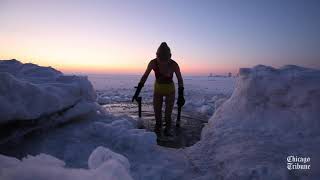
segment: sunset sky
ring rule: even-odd
[[[287,64],[295,64],[309,67],[320,68],[320,0],[264,0],[198,0],[158,0],[99,0],[85,1],[65,0],[0,0],[0,59],[17,59],[23,62],[30,62],[45,66],[51,66],[68,73],[116,73],[141,74],[150,60],[154,58],[156,50],[162,41],[166,41],[172,50],[172,58],[179,63],[184,74],[201,74],[235,72],[241,67],[249,67],[258,64],[272,65],[277,67]]]

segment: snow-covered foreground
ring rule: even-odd
[[[109,157],[109,160],[105,158],[103,163],[99,165],[99,161],[94,162],[88,161],[94,164],[89,170],[83,169],[70,169],[64,168],[65,164],[64,162],[51,156],[44,154],[40,154],[36,156],[29,156],[20,161],[17,159],[0,155],[1,164],[1,172],[0,177],[5,180],[26,179],[36,179],[57,180],[55,179],[72,180],[76,179],[79,180],[86,180],[91,179],[104,180],[108,179],[117,180],[130,180],[132,179],[128,173],[128,171],[120,161],[112,159],[113,154],[107,149],[104,151],[93,152],[91,156],[90,155],[90,160],[96,158],[102,159],[100,156]]]
[[[146,131],[142,129],[136,129],[136,121],[128,117],[115,117],[107,113],[103,114],[89,116],[86,120],[82,120],[76,123],[68,124],[60,128],[51,129],[50,131],[34,135],[25,139],[17,145],[10,145],[2,150],[9,154],[13,153],[16,154],[23,152],[22,158],[29,154],[35,155],[37,159],[31,158],[24,159],[20,163],[16,159],[8,162],[0,160],[0,179],[9,177],[15,179],[19,179],[19,174],[25,171],[31,171],[30,177],[38,178],[42,177],[46,178],[61,177],[61,179],[77,178],[84,179],[89,179],[93,177],[96,179],[130,179],[126,177],[132,177],[136,179],[175,179],[183,176],[187,169],[191,172],[193,171],[186,159],[184,155],[175,150],[162,148],[156,144],[156,137],[154,133]],[[58,158],[60,163],[49,163],[52,161],[57,162],[56,158]],[[36,167],[30,169],[25,167],[31,165]],[[49,154],[45,156],[38,155],[42,153]],[[73,168],[84,168],[82,169],[71,169]],[[36,168],[40,165],[43,168]]]
[[[319,123],[320,95],[320,72],[295,66],[287,66],[279,69],[263,66],[257,66],[251,69],[240,69],[240,76],[237,80],[236,87],[230,98],[227,97],[232,91],[233,87],[232,78],[219,78],[212,80],[213,85],[208,85],[209,79],[185,80],[187,92],[186,96],[190,103],[185,108],[192,110],[208,105],[215,112],[202,132],[201,140],[196,144],[188,148],[180,149],[173,149],[161,147],[156,144],[156,135],[152,132],[147,132],[143,129],[137,129],[137,122],[129,116],[114,116],[98,105],[90,106],[92,111],[72,119],[76,121],[57,128],[52,128],[29,136],[16,144],[12,143],[0,147],[0,179],[134,179],[196,179],[200,180],[223,179],[315,179],[319,177],[320,158],[318,151],[320,143]],[[114,78],[114,83],[102,78],[103,83],[88,77],[98,91],[99,98],[115,100],[116,95],[119,101],[129,101],[132,93],[133,87],[140,78]],[[286,158],[290,155],[310,158],[311,170],[288,170]],[[11,69],[0,66],[0,72],[6,71],[10,81],[15,78],[16,84],[28,83],[41,89],[43,84],[32,83],[32,79],[11,75]],[[80,113],[88,108],[73,106],[66,111],[55,110],[60,113],[53,113],[56,119],[69,119],[66,113],[71,115]],[[142,95],[148,101],[152,96],[152,82],[148,82]],[[80,96],[81,101],[85,103],[95,103],[86,95]],[[1,98],[5,98],[12,92],[8,88],[1,91]],[[18,96],[10,103],[21,102],[22,96]],[[94,94],[93,88],[87,88],[85,94]],[[75,92],[81,91],[82,86],[74,87]],[[27,87],[29,93],[34,94],[33,89]],[[40,81],[38,75],[34,77],[36,82]],[[67,83],[77,84],[75,80]],[[12,60],[11,64],[20,64]],[[1,104],[0,111],[6,113],[2,108]],[[118,86],[110,86],[117,82]],[[59,77],[64,75],[54,73]],[[45,69],[38,67],[41,71]]]

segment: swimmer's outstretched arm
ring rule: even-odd
[[[133,97],[132,98],[132,103],[135,99],[136,101],[138,97],[142,88],[148,77],[148,76],[150,73],[152,69],[152,65],[151,61],[148,65],[148,66],[139,83],[137,87],[135,88],[137,88],[135,93]]]
[[[178,63],[177,65],[176,63],[175,72],[178,82],[178,86],[179,88],[184,87],[183,79],[181,73]]]
[[[145,72],[141,78],[139,85],[141,82],[141,86],[142,84],[143,86],[146,81],[149,75],[152,70],[152,61],[150,61]]]

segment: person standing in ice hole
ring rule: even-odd
[[[185,104],[184,93],[184,88],[183,81],[179,66],[175,61],[171,59],[171,51],[166,42],[162,42],[157,50],[156,54],[156,58],[150,61],[145,72],[142,77],[139,83],[135,94],[132,99],[132,102],[138,98],[139,94],[152,69],[154,71],[156,79],[154,85],[153,103],[156,122],[155,128],[154,130],[158,137],[161,136],[162,128],[162,111],[163,99],[165,96],[165,126],[164,135],[168,136],[172,136],[171,129],[171,117],[175,99],[175,86],[173,80],[173,73],[175,73],[178,80],[178,96],[177,105],[181,107]]]

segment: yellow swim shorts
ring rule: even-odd
[[[175,92],[175,87],[173,82],[171,83],[161,83],[155,82],[154,87],[154,92],[158,94],[164,95],[168,95]]]

